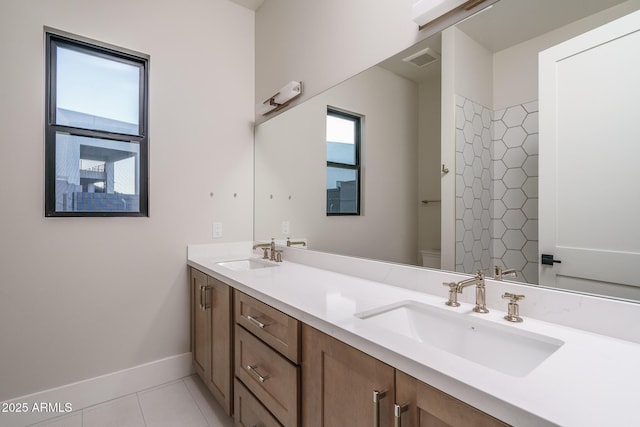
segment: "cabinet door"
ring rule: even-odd
[[[208,383],[207,379],[210,377],[211,355],[211,326],[210,315],[211,311],[206,309],[207,277],[204,273],[192,268],[191,273],[192,309],[192,348],[193,362],[195,370],[205,383]]]
[[[227,414],[231,415],[233,406],[232,385],[233,370],[232,365],[232,331],[231,288],[222,282],[208,276],[207,285],[208,290],[206,294],[211,320],[210,328],[211,332],[211,349],[209,387],[216,399],[221,403]]]
[[[380,426],[390,426],[393,421],[394,379],[394,369],[374,358],[308,326],[303,324],[302,338],[302,427],[320,426],[327,427],[343,426],[358,427],[375,427],[374,420],[378,412]],[[376,411],[373,401],[374,391],[385,392]]]
[[[410,427],[482,427],[506,426],[508,425],[477,409],[438,390],[402,372],[396,371],[396,403],[400,405],[406,405],[407,410],[401,414],[401,422],[395,426]]]
[[[216,399],[222,406],[229,416],[232,412],[233,401],[232,390],[232,345],[231,290],[229,286],[197,270],[192,268],[191,273],[192,307],[192,344],[193,364],[196,372]]]

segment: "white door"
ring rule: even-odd
[[[540,263],[540,284],[626,298],[640,299],[640,10],[540,53],[539,214],[539,262],[544,254],[552,256],[556,262],[547,265]]]

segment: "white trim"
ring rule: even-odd
[[[42,402],[55,404],[59,403],[60,408],[64,408],[65,403],[71,403],[74,414],[85,408],[185,377],[193,373],[192,362],[192,353],[188,352],[158,360],[134,367],[31,394],[6,401],[6,403],[27,403],[29,410],[25,413],[0,413],[0,424],[4,427],[21,427],[63,415],[65,412],[32,412],[33,404]]]

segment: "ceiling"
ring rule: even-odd
[[[509,0],[500,2],[456,26],[492,52],[497,52],[548,32],[603,10],[624,2],[624,0]]]

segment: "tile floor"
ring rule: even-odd
[[[35,424],[30,427],[149,427],[233,427],[233,420],[226,415],[197,376],[190,376],[182,379],[90,407],[74,413]]]

